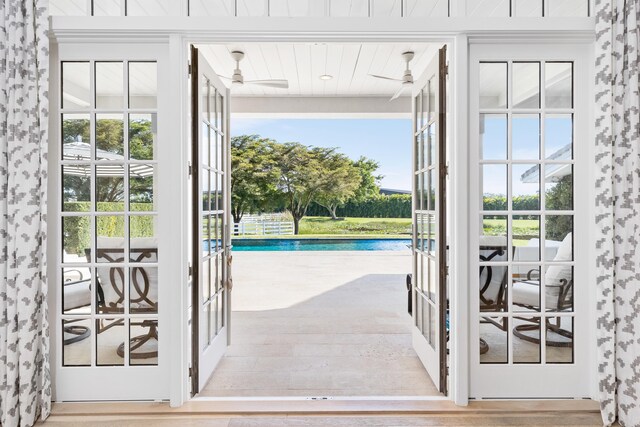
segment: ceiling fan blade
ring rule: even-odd
[[[219,78],[227,80],[232,80],[232,78],[221,75],[218,75]]]
[[[394,81],[398,81],[402,82],[404,80],[400,79],[383,76],[371,74],[369,74],[369,76],[381,79],[389,80]]]
[[[392,101],[399,97],[404,90],[406,86],[404,85],[402,85],[399,89],[393,96],[389,101]]]
[[[282,88],[286,89],[290,86],[287,80],[252,80],[250,81],[246,81],[243,83],[259,85],[269,87],[278,88]]]

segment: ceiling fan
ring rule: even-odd
[[[232,77],[219,76],[222,78],[231,81],[232,85],[238,85],[251,84],[264,86],[269,87],[278,88],[282,88],[287,89],[289,86],[287,80],[281,79],[255,80],[249,80],[245,81],[239,66],[240,61],[244,58],[245,54],[241,51],[231,51],[231,56],[236,63],[236,67],[232,76]]]
[[[390,100],[391,101],[399,97],[404,90],[412,85],[414,81],[409,65],[410,61],[414,58],[414,51],[408,51],[407,52],[403,52],[401,56],[406,63],[406,67],[402,79],[393,78],[379,75],[369,74],[370,76],[381,79],[396,81],[401,82],[401,86],[400,87]]]

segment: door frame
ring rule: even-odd
[[[448,126],[450,140],[455,142],[450,145],[449,218],[451,247],[450,252],[450,322],[452,333],[450,337],[451,390],[448,397],[458,405],[467,405],[469,396],[468,295],[466,288],[469,276],[469,247],[468,198],[465,190],[469,184],[468,127],[469,44],[480,42],[491,44],[545,42],[557,43],[564,41],[594,44],[593,19],[498,19],[489,23],[484,19],[408,20],[381,22],[341,19],[328,30],[325,20],[292,20],[271,18],[268,25],[255,25],[260,21],[252,18],[228,20],[212,30],[210,18],[155,18],[51,17],[52,45],[78,42],[109,43],[129,40],[133,35],[141,42],[168,44],[170,63],[168,71],[173,82],[181,82],[166,88],[171,100],[169,109],[180,125],[167,129],[167,139],[184,142],[171,147],[171,168],[165,172],[171,179],[174,195],[183,201],[188,191],[188,143],[190,139],[188,85],[188,46],[192,43],[287,42],[325,41],[330,42],[428,42],[447,43],[450,50],[450,78]],[[166,310],[172,320],[168,333],[173,344],[169,350],[170,364],[170,405],[176,408],[189,400],[188,337],[187,288],[176,286],[171,291],[172,305]],[[172,268],[175,273],[172,277],[188,283],[188,211],[186,206],[174,204],[169,211],[173,213],[173,242],[180,242]],[[597,384],[593,382],[591,398],[597,398]],[[50,238],[51,254],[57,250],[56,242]],[[52,325],[57,320],[52,313]],[[52,107],[52,116],[57,112]]]
[[[468,379],[466,375],[468,362],[468,343],[466,327],[455,328],[455,325],[467,325],[467,296],[463,290],[455,291],[455,283],[465,284],[467,271],[466,264],[466,248],[468,235],[460,235],[466,231],[466,218],[454,216],[456,200],[464,199],[466,204],[466,191],[455,191],[455,186],[465,183],[466,179],[453,179],[457,171],[464,171],[466,178],[467,150],[461,149],[454,144],[458,135],[465,135],[457,128],[458,122],[455,117],[467,109],[466,103],[467,95],[466,90],[467,74],[466,68],[458,68],[453,62],[459,58],[466,58],[468,54],[468,37],[464,35],[448,37],[437,34],[423,34],[411,36],[405,36],[400,39],[383,37],[362,33],[355,33],[349,36],[342,35],[337,39],[326,40],[335,43],[358,42],[363,43],[379,41],[396,42],[414,42],[433,43],[435,48],[446,44],[449,55],[449,80],[447,124],[449,161],[452,166],[449,169],[449,191],[448,198],[451,208],[447,213],[447,222],[450,226],[449,233],[453,246],[460,242],[466,242],[458,251],[451,247],[449,252],[450,264],[450,362],[449,366],[450,388],[447,396],[428,397],[429,400],[452,400],[455,404],[466,406],[468,402]],[[171,35],[170,40],[172,58],[181,58],[172,60],[172,64],[181,75],[179,88],[181,93],[176,100],[176,104],[181,106],[181,126],[184,140],[190,140],[191,125],[188,118],[190,109],[188,68],[189,46],[209,43],[286,42],[301,42],[307,40],[325,40],[320,36],[314,36],[301,32],[282,38],[266,34],[252,36],[248,41],[246,37],[239,38],[236,34],[229,34],[228,38],[217,33],[212,32],[208,34]],[[181,367],[182,380],[180,392],[172,390],[171,406],[179,406],[186,401],[215,400],[211,398],[190,398],[190,394],[188,365]],[[189,358],[184,349],[188,346],[188,334],[182,336],[181,349],[174,345],[171,350],[177,354],[179,351],[186,362]],[[374,396],[363,400],[384,400],[384,396]],[[183,145],[183,158],[189,158],[188,149]],[[184,173],[184,185],[188,186],[188,174]],[[185,306],[188,297],[185,288],[183,298]],[[185,324],[182,330],[190,330],[184,318]],[[434,49],[434,58],[438,58],[438,50]],[[233,104],[233,93],[229,102]],[[230,309],[225,316],[232,315]],[[228,343],[233,339],[228,335]]]

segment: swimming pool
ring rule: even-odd
[[[408,250],[411,240],[409,239],[305,239],[233,239],[233,250],[236,251],[391,251]]]

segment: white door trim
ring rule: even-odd
[[[503,19],[480,23],[459,19],[457,26],[444,28],[449,19],[429,27],[422,19],[419,26],[414,22],[401,21],[384,26],[389,29],[378,33],[370,31],[374,26],[359,25],[351,28],[327,30],[326,23],[314,32],[301,26],[289,25],[287,31],[274,31],[274,21],[268,21],[272,28],[256,28],[251,32],[242,33],[228,24],[211,31],[211,20],[175,22],[174,18],[165,20],[125,17],[121,18],[51,17],[52,38],[62,45],[76,41],[92,46],[96,43],[114,41],[130,41],[133,33],[137,40],[169,44],[169,73],[172,83],[167,89],[171,101],[168,110],[181,123],[166,130],[168,139],[185,143],[172,145],[172,167],[165,171],[175,185],[175,196],[184,201],[189,179],[187,170],[189,133],[188,118],[188,44],[196,42],[265,42],[319,40],[335,42],[413,41],[447,43],[451,46],[450,118],[455,124],[449,127],[451,142],[451,193],[449,199],[453,203],[450,216],[451,239],[458,248],[451,251],[451,385],[450,396],[457,405],[466,405],[468,401],[469,377],[468,344],[469,309],[466,285],[469,276],[468,251],[463,248],[469,243],[468,217],[453,212],[465,212],[468,202],[464,190],[469,184],[467,144],[469,132],[466,120],[468,116],[468,45],[480,41],[490,43],[507,39],[520,43],[527,43],[526,39],[551,40],[555,43],[570,41],[592,44],[594,37],[593,19],[575,18],[532,23],[514,18],[508,22]],[[189,399],[188,370],[188,316],[185,308],[188,298],[186,287],[175,287],[171,306],[167,312],[172,320],[169,335],[170,342],[180,344],[170,346],[170,406],[180,406]],[[172,210],[174,225],[178,220],[181,227],[173,227],[172,242],[178,242],[171,277],[178,283],[186,282],[188,275],[187,253],[189,229],[187,206],[175,203]],[[50,239],[49,248],[57,249]],[[50,219],[55,217],[49,206]],[[56,320],[53,309],[52,325]]]

